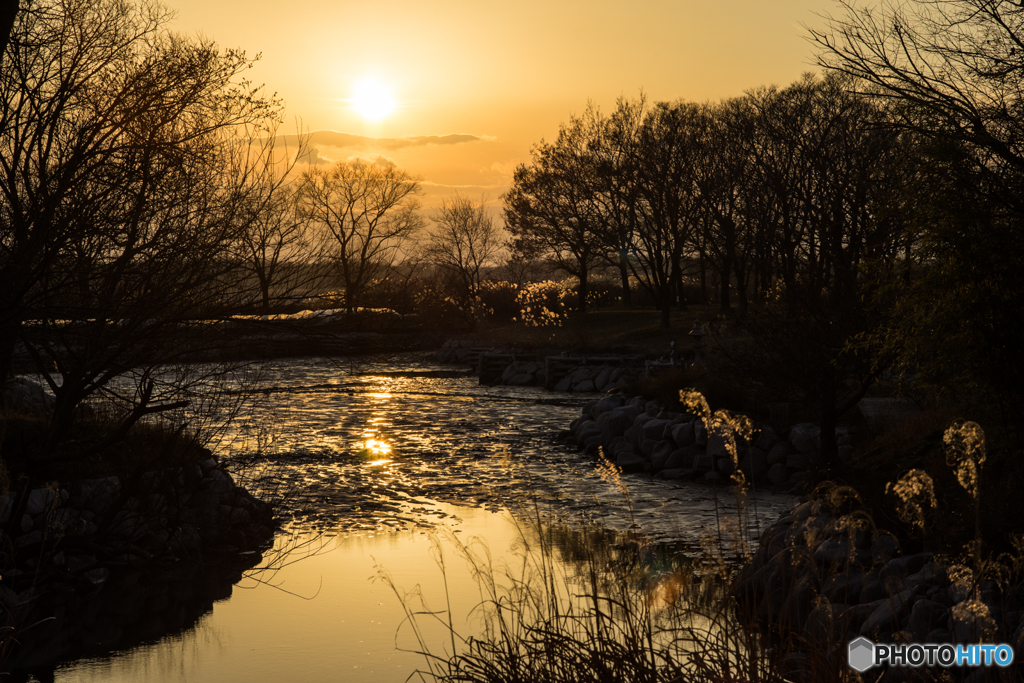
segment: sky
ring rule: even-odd
[[[456,192],[496,204],[510,183],[515,165],[529,162],[532,145],[556,137],[560,124],[592,103],[610,113],[617,98],[645,94],[649,101],[675,100],[714,101],[763,85],[787,85],[805,72],[817,70],[807,27],[821,27],[823,14],[841,12],[834,0],[519,0],[515,2],[407,0],[304,0],[294,5],[276,0],[163,0],[177,15],[170,28],[262,57],[246,76],[286,102],[284,133],[312,132],[313,160],[324,163],[355,157],[386,160],[423,179],[425,208]]]

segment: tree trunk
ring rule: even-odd
[[[621,286],[621,297],[623,305],[628,307],[632,305],[631,298],[631,291],[629,281],[629,270],[625,250],[620,250],[619,266]]]
[[[588,279],[588,269],[582,262],[579,269],[578,305],[578,309],[581,313],[585,313],[587,309]]]
[[[831,369],[822,373],[820,388],[820,438],[821,448],[820,453],[821,461],[827,468],[832,469],[836,466],[838,458],[838,450],[836,438],[836,428],[838,419],[837,410],[837,391],[835,373]]]
[[[730,275],[731,263],[727,262],[721,270],[719,274],[720,278],[719,282],[720,288],[720,311],[724,314],[729,314],[731,307],[730,284]]]
[[[0,61],[3,61],[3,54],[6,49],[15,20],[18,13],[20,4],[19,0],[7,0],[0,12]]]
[[[14,352],[20,330],[20,323],[9,323],[0,327],[0,386],[13,377],[13,360]]]

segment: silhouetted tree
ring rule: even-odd
[[[502,246],[501,234],[483,200],[476,202],[457,194],[442,200],[441,207],[430,216],[435,226],[428,239],[425,248],[425,257],[445,274],[452,285],[451,290],[463,311],[471,316],[482,280],[483,268],[492,265]]]
[[[350,313],[357,308],[365,291],[375,279],[383,276],[394,263],[402,248],[424,224],[416,197],[420,190],[419,180],[392,165],[355,160],[337,162],[328,169],[314,167],[303,174],[298,196],[301,215],[311,220],[324,231],[329,244],[326,254],[345,287],[345,305]]]
[[[324,249],[324,240],[311,229],[310,221],[300,213],[297,201],[297,188],[293,186],[276,187],[272,179],[269,186],[256,196],[257,203],[251,208],[250,227],[240,235],[237,244],[237,259],[244,274],[255,278],[259,296],[259,308],[264,315],[268,314],[275,303],[287,304],[321,290],[325,280],[321,261]]]
[[[540,143],[532,150],[532,164],[518,166],[514,174],[512,188],[503,196],[506,228],[514,238],[515,248],[525,253],[544,254],[559,268],[578,278],[577,305],[579,311],[585,312],[590,272],[599,264],[607,259],[608,216],[604,211],[595,189],[597,166],[585,120],[573,117],[568,124],[562,125],[555,143]]]
[[[3,54],[9,42],[10,36],[14,26],[15,20],[20,8],[20,4],[19,0],[8,0],[0,9],[0,68],[2,68]]]
[[[237,267],[227,256],[249,226],[244,208],[253,202],[252,174],[262,164],[264,149],[249,144],[270,132],[279,107],[238,76],[252,64],[243,54],[166,33],[168,13],[155,3],[130,4],[116,1],[57,0],[37,3],[18,15],[0,79],[3,110],[0,125],[0,327],[0,370],[9,373],[15,343],[22,342],[56,396],[46,456],[59,456],[83,400],[103,394],[119,426],[95,450],[124,435],[142,417],[180,406],[187,386],[154,368],[181,358],[189,349],[179,335],[192,321],[225,315],[238,300]]]
[[[701,219],[696,166],[704,161],[705,150],[701,146],[701,129],[706,123],[701,106],[683,102],[656,104],[646,115],[638,129],[628,164],[623,170],[634,186],[632,202],[634,226],[630,232],[631,268],[639,281],[658,303],[661,313],[661,327],[669,327],[671,308],[682,277],[683,257],[692,252],[697,222]]]
[[[1017,350],[1024,314],[1017,294],[1024,285],[1018,264],[1024,259],[1024,148],[1024,9],[1017,3],[971,0],[919,1],[882,5],[869,14],[845,2],[846,15],[831,20],[826,28],[811,33],[823,50],[819,59],[824,67],[846,73],[875,85],[876,96],[896,102],[892,125],[915,134],[932,166],[920,176],[930,184],[907,194],[904,215],[912,227],[915,252],[900,279],[913,285],[900,294],[890,289],[889,298],[896,303],[892,325],[878,342],[905,367],[934,380],[946,374],[963,380],[959,386],[996,391],[1007,423],[1021,424],[1019,404],[1024,392],[1024,364]],[[949,363],[971,369],[964,375]]]

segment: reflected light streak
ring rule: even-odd
[[[378,439],[367,439],[364,443],[359,452],[359,456],[366,459],[372,459],[371,466],[381,465],[391,461],[385,457],[390,454],[392,449],[390,445],[385,442]]]

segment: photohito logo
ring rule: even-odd
[[[993,666],[1008,667],[1014,660],[1013,648],[1005,644],[975,644],[971,645],[935,644],[876,644],[864,637],[849,642],[848,661],[850,667],[859,672],[863,672],[872,667],[885,665],[907,667],[936,666],[948,667],[955,666]]]

